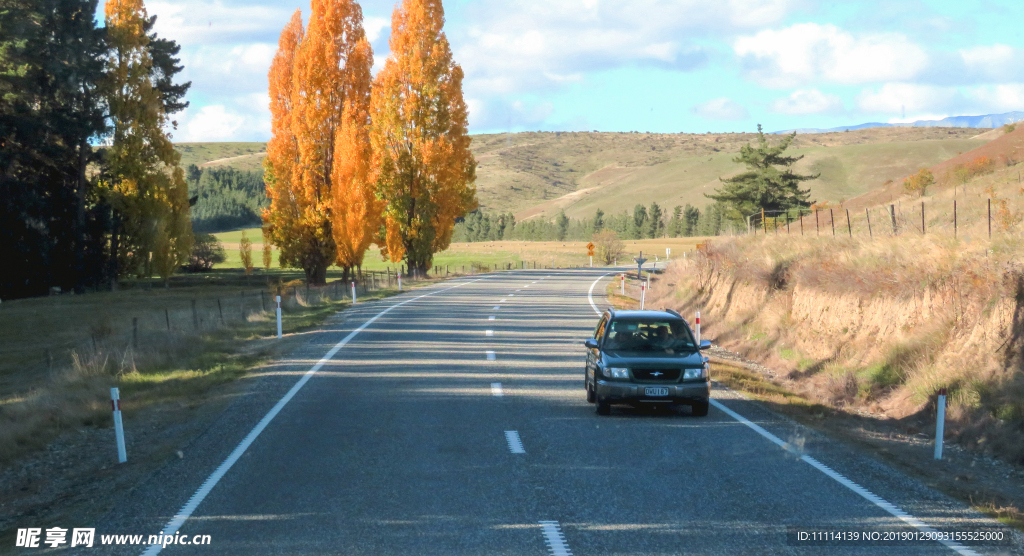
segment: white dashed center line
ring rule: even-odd
[[[485,335],[489,337],[494,335],[494,331],[492,330],[486,330]]]
[[[502,386],[500,382],[491,383],[491,391],[493,396],[498,397],[503,397],[503,393]]]
[[[511,453],[516,454],[525,454],[525,450],[517,431],[505,431],[505,436]]]
[[[486,351],[486,358],[488,361],[492,361],[496,360],[496,355],[494,351]]]
[[[567,545],[563,534],[557,521],[542,521],[538,523],[542,526],[542,532],[545,538],[545,542],[548,546],[549,552],[554,556],[573,556]]]
[[[514,290],[517,292],[521,292],[523,290],[519,289]]]
[[[495,306],[494,305],[493,310],[500,310],[501,307],[499,306]]]
[[[489,322],[490,321],[494,321],[496,317],[493,315],[492,315],[488,317]]]
[[[503,299],[501,299],[500,302],[503,303],[507,301],[507,298]]]

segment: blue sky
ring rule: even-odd
[[[846,2],[806,0],[451,0],[446,3],[446,31],[456,59],[465,69],[464,93],[470,107],[470,126],[473,133],[538,130],[689,132],[753,131],[759,122],[768,130],[849,125],[872,121],[891,122],[1024,110],[1024,39],[1018,28],[1024,17],[1024,3],[1012,1],[867,0]],[[181,43],[185,79],[192,80],[191,107],[177,118],[176,141],[264,141],[270,132],[265,79],[281,28],[296,8],[308,16],[309,2],[265,0],[154,0],[146,3],[150,14],[158,15],[157,32]],[[388,54],[387,40],[394,0],[362,1],[366,29],[379,67]]]

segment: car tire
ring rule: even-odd
[[[610,403],[599,396],[595,394],[595,398],[596,408],[595,410],[598,415],[609,415],[611,408]]]
[[[588,403],[595,403],[596,397],[595,393],[588,382],[586,385],[586,399]]]
[[[691,405],[692,415],[700,417],[707,416],[709,409],[709,402],[705,400],[700,402],[693,402]]]

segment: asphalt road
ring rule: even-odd
[[[97,533],[156,534],[179,514],[180,534],[210,536],[210,546],[168,546],[160,554],[530,555],[805,554],[957,554],[957,548],[926,541],[912,546],[807,547],[787,544],[787,527],[827,526],[834,530],[965,531],[994,523],[885,466],[804,429],[723,388],[715,388],[710,416],[615,407],[611,416],[599,417],[583,395],[583,340],[591,334],[598,317],[588,297],[593,282],[609,270],[520,271],[459,280],[354,308],[311,336],[306,346],[255,380],[207,433],[135,491],[98,528]],[[960,554],[1020,554],[1020,546],[961,548]],[[347,337],[349,341],[311,375],[308,370]],[[142,546],[82,551],[139,554]],[[603,281],[593,289],[596,304],[602,308]]]

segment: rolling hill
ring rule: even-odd
[[[572,218],[588,218],[599,208],[608,213],[630,210],[635,204],[656,202],[668,208],[687,203],[702,207],[709,201],[703,196],[719,186],[718,178],[742,170],[733,160],[742,146],[756,139],[756,134],[675,134],[568,132],[526,132],[511,134],[474,135],[472,147],[478,162],[476,186],[481,209],[488,212],[514,212],[519,220],[552,217],[562,209]],[[854,198],[882,185],[986,144],[993,136],[978,137],[979,130],[967,128],[911,127],[884,127],[849,131],[798,135],[789,151],[805,157],[795,166],[799,172],[820,174],[819,178],[808,183],[814,200],[834,202]],[[182,154],[182,163],[259,170],[265,153],[264,143],[183,143],[175,146]]]

